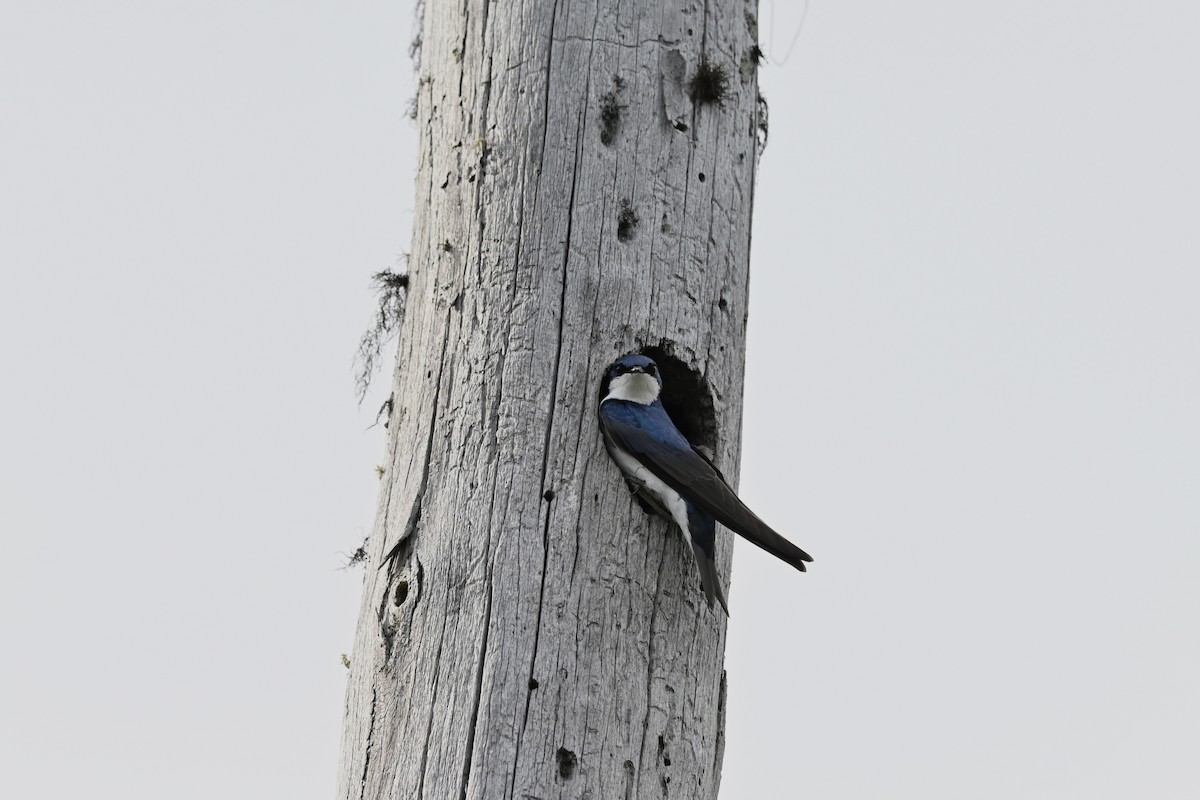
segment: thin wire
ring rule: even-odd
[[[778,67],[784,66],[790,58],[794,49],[805,26],[810,6],[809,0],[804,0],[801,19],[795,32],[782,59],[777,60],[767,53],[767,60]],[[771,21],[768,47],[770,51],[774,53],[775,13],[775,5],[773,0],[766,0],[770,10],[770,17]]]

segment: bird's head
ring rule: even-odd
[[[601,385],[600,394],[600,402],[610,399],[630,401],[645,405],[649,405],[658,399],[662,386],[662,379],[656,363],[648,357],[640,354],[631,354],[619,358],[608,367]]]

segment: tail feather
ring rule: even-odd
[[[713,608],[714,599],[718,601],[727,616],[729,616],[727,601],[718,573],[716,563],[703,550],[700,545],[693,541],[692,546],[701,580],[701,584],[709,608]]]
[[[802,572],[806,571],[805,563],[814,561],[810,555],[760,521],[758,526],[742,528],[731,528],[737,533],[750,542]]]

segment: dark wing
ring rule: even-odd
[[[646,416],[654,415],[651,420],[660,435],[652,435],[640,422],[639,418],[624,414],[600,414],[605,433],[616,444],[634,456],[660,479],[722,523],[754,544],[801,571],[806,571],[805,562],[813,561],[809,555],[776,532],[762,521],[736,496],[713,465],[693,449],[675,428],[664,410],[657,405],[643,410]],[[671,441],[661,435],[664,428],[672,433]]]

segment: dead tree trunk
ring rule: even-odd
[[[663,368],[678,424],[693,440],[710,446],[728,477],[737,479],[751,210],[760,119],[756,77],[756,3],[742,0],[670,1],[547,0],[525,4],[426,2],[418,108],[422,134],[407,312],[400,332],[389,449],[349,678],[338,791],[341,798],[712,798],[718,791],[723,744],[725,618],[705,605],[691,554],[675,529],[641,513],[604,450],[596,425],[597,388],[605,365],[628,350],[649,346]],[[732,535],[722,530],[718,558],[727,580]],[[394,564],[377,568],[395,547]]]

